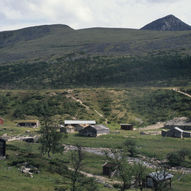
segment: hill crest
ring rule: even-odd
[[[173,15],[168,15],[164,17],[163,17],[152,22],[148,24],[141,28],[141,30],[147,30],[164,31],[180,31],[191,30],[191,26],[185,23],[178,18]]]

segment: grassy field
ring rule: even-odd
[[[17,119],[42,119],[42,115],[49,110],[50,117],[57,122],[62,123],[64,119],[70,119],[74,117],[78,119],[95,119],[99,123],[104,123],[106,119],[110,123],[106,125],[110,128],[111,134],[95,138],[87,137],[80,137],[77,133],[73,134],[69,134],[67,138],[62,138],[62,143],[74,145],[79,144],[83,146],[99,148],[101,147],[108,148],[118,147],[122,145],[125,140],[135,140],[139,153],[149,158],[165,159],[168,153],[186,149],[190,150],[191,144],[191,139],[180,139],[163,137],[160,135],[142,135],[140,133],[146,125],[161,121],[165,121],[174,117],[181,116],[185,116],[190,117],[190,113],[191,99],[166,88],[128,88],[124,89],[102,88],[93,88],[95,89],[49,90],[43,90],[39,92],[31,90],[30,91],[20,90],[0,90],[0,103],[1,108],[0,113],[6,123],[0,127],[0,135],[16,136],[29,135],[38,135],[40,129],[21,128],[16,126]],[[30,144],[23,142],[8,142],[7,147],[7,151],[8,159],[0,161],[0,190],[7,191],[23,191],[27,190],[32,191],[43,191],[47,190],[54,191],[55,187],[69,186],[70,180],[63,177],[55,171],[55,165],[49,165],[54,161],[62,160],[64,165],[70,166],[70,154],[68,153],[54,155],[51,160],[45,156],[41,156],[39,148],[39,144]],[[105,162],[106,158],[95,154],[85,153],[85,157],[83,171],[97,175],[102,175],[102,166]],[[191,175],[185,175],[175,174],[173,181],[173,191],[190,191],[191,183]],[[19,165],[24,162],[28,162],[39,168],[40,174],[35,174],[33,178],[26,177],[18,170]],[[136,131],[128,131],[120,130],[120,123],[133,123],[136,128]],[[107,191],[111,190],[98,183],[99,190]],[[83,107],[80,103],[75,101],[72,97],[79,100],[90,109]],[[191,167],[191,162],[188,158],[185,164],[186,167]],[[190,92],[190,88],[184,88],[184,92]],[[98,115],[95,110],[104,116],[102,117]]]
[[[0,178],[1,176],[0,189],[7,191],[25,191],[23,190],[37,191],[35,190],[43,191],[47,190],[52,191],[57,187],[60,187],[69,185],[69,180],[61,176],[54,171],[54,165],[52,166],[50,165],[50,161],[56,161],[62,160],[64,164],[70,166],[70,153],[58,154],[52,156],[51,160],[45,156],[41,156],[39,148],[39,144],[33,144],[21,142],[16,141],[8,143],[7,148],[7,153],[8,159],[0,161]],[[132,138],[136,138],[138,142],[139,150],[147,152],[151,154],[151,150],[155,149],[155,156],[161,156],[161,154],[164,156],[166,152],[176,150],[186,146],[186,147],[190,148],[191,140],[183,140],[164,138],[163,139],[158,136],[144,136],[141,138],[138,132],[133,132],[129,133],[125,133],[125,136]],[[117,138],[110,136],[102,136],[94,139],[94,138],[83,139],[77,136],[72,135],[67,139],[63,142],[69,143],[67,144],[74,143],[72,144],[79,143],[85,146],[95,146],[99,147],[104,146],[110,146],[107,142],[111,142],[111,137],[112,137],[112,143],[116,145],[122,143],[122,140],[127,139],[127,137],[124,138],[124,132],[123,131],[123,135],[118,135]],[[102,175],[102,166],[107,159],[103,156],[94,155],[96,154],[85,153],[85,159],[83,163],[84,164],[82,169],[83,171],[97,175]],[[185,175],[175,174],[173,181],[173,191],[189,191],[190,185],[191,175]],[[23,175],[18,169],[24,161],[35,166],[40,170],[40,174],[34,174],[34,178],[30,178]],[[101,185],[98,185],[98,190],[102,191],[102,190],[106,191],[113,190],[105,188]],[[142,143],[142,147],[140,147],[140,143]],[[161,149],[165,146],[165,150]],[[157,147],[156,141],[159,145]],[[70,142],[72,138],[73,142]],[[103,145],[103,139],[105,143]],[[152,171],[151,169],[148,171]]]

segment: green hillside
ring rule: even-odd
[[[0,88],[7,89],[33,89],[50,88],[57,89],[77,87],[105,87],[148,86],[153,86],[190,85],[191,59],[190,55],[191,45],[191,31],[164,32],[156,31],[148,31],[131,29],[95,28],[75,30],[65,25],[44,25],[46,26],[31,27],[15,31],[1,32],[0,35]]]
[[[90,119],[95,120],[99,123],[105,123],[106,120],[110,124],[129,123],[133,123],[135,126],[140,127],[160,121],[164,121],[169,120],[175,117],[185,116],[191,118],[191,114],[190,110],[191,104],[191,99],[185,96],[171,90],[158,88],[130,88],[122,89],[100,88],[86,89],[60,90],[38,91],[28,90],[8,91],[2,90],[0,93],[0,116],[8,120],[13,121],[19,119],[32,119],[41,118],[46,115],[51,117],[59,123],[66,119]],[[75,100],[80,100],[84,105],[81,104]],[[191,91],[187,87],[186,91]]]
[[[181,86],[190,85],[191,73],[191,56],[182,56],[178,54],[168,54],[156,55],[154,54],[149,56],[135,57],[89,57],[85,56],[78,58],[82,55],[73,54],[66,57],[57,58],[53,60],[37,62],[24,62],[4,65],[0,66],[0,88],[5,89],[41,89],[41,88],[45,89],[49,88],[54,89],[58,89],[78,87],[113,87],[144,86]]]
[[[104,28],[94,28],[77,30],[73,30],[69,27],[65,25],[48,25],[46,26],[32,27],[15,31],[3,32],[0,33],[0,51],[1,63],[18,60],[30,60],[41,59],[45,60],[49,58],[59,57],[73,52],[77,53],[81,52],[92,55],[136,55],[143,54],[155,51],[170,50],[176,50],[186,52],[190,52],[191,42],[191,31],[170,32],[150,31],[145,31],[133,29]]]

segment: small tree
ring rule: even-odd
[[[115,169],[117,172],[118,176],[122,182],[121,186],[120,184],[120,189],[121,191],[125,191],[125,190],[130,188],[133,184],[132,184],[133,182],[134,170],[133,166],[129,164],[128,159],[128,154],[127,150],[123,149],[111,149],[110,152],[106,152],[106,155],[107,159],[116,165],[115,168]]]
[[[167,156],[167,159],[170,165],[173,166],[180,166],[182,163],[183,162],[185,161],[187,155],[189,158],[190,154],[189,150],[183,148],[183,149],[176,152],[169,153]]]
[[[83,163],[82,163],[84,159],[84,154],[83,156],[82,150],[80,145],[77,145],[77,150],[72,152],[70,158],[72,167],[71,172],[71,184],[72,186],[71,191],[76,191],[77,189],[76,187],[77,181],[78,183],[81,176],[80,172],[79,172],[82,167]]]
[[[136,142],[133,140],[129,140],[127,139],[124,143],[125,149],[129,152],[129,156],[131,157],[135,157],[138,153],[136,146]]]
[[[143,190],[145,181],[146,179],[146,165],[145,167],[142,163],[138,162],[140,163],[135,163],[134,166],[134,172],[135,182],[134,184],[135,188],[139,188],[140,190],[141,191]]]
[[[167,167],[163,166],[161,168],[161,166],[157,168],[155,172],[156,172],[155,178],[157,182],[156,187],[155,186],[154,191],[168,191],[170,189],[169,186],[169,182],[167,181],[165,181],[167,177],[169,174]],[[161,179],[162,176],[162,181]]]
[[[42,154],[48,154],[48,157],[50,157],[50,153],[62,152],[64,147],[61,144],[62,134],[61,134],[57,132],[55,127],[50,120],[45,119],[44,122],[44,123],[41,127],[40,131],[41,135],[40,140],[41,146],[41,150]]]

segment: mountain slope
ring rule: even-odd
[[[33,32],[33,27],[27,29],[27,33],[25,33],[25,29],[0,33],[0,64],[2,63],[6,64],[10,62],[17,61],[41,60],[45,61],[52,58],[62,57],[72,53],[82,53],[95,56],[98,55],[109,56],[134,55],[144,55],[154,51],[167,51],[172,50],[179,51],[190,52],[191,48],[191,31],[166,32],[138,30],[132,29],[98,28],[83,29],[79,30],[74,30],[60,26],[57,27],[53,26],[49,26],[49,29],[39,28],[41,32]]]
[[[179,19],[173,15],[168,15],[168,16],[158,19],[148,24],[142,28],[140,29],[143,30],[147,30],[164,31],[180,31],[191,30],[191,26],[190,26]]]

